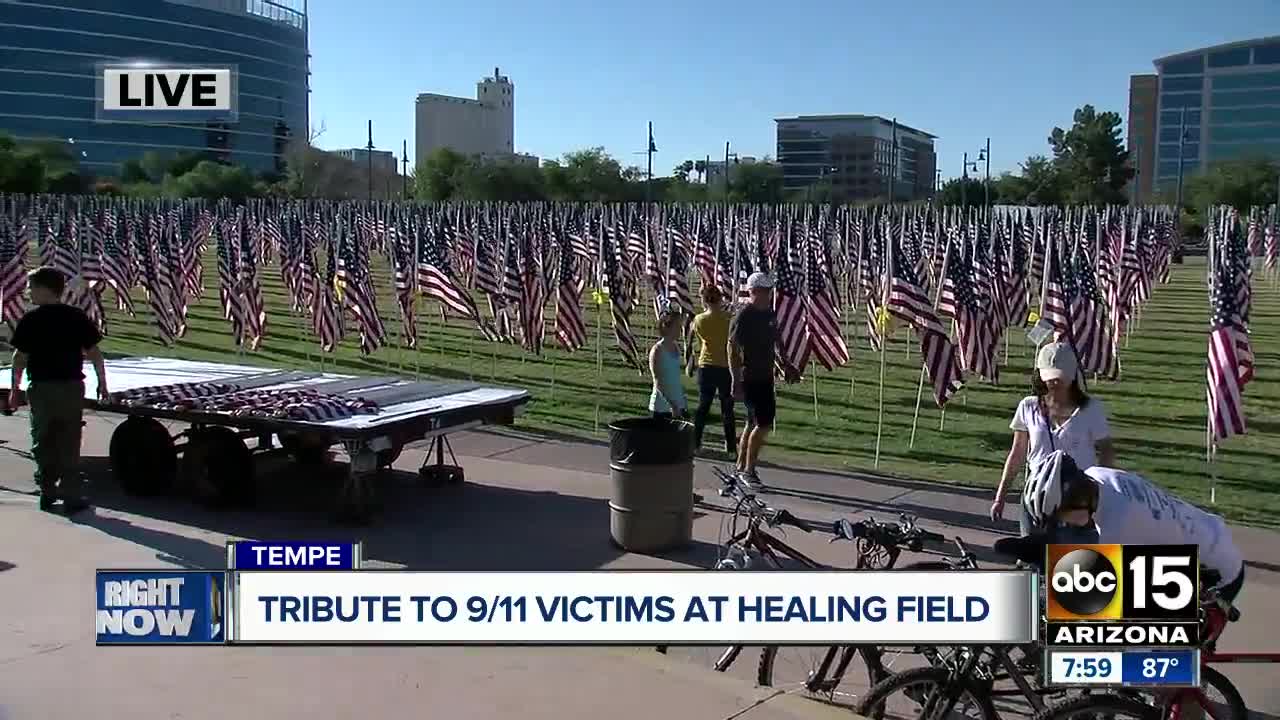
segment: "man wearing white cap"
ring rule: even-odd
[[[1032,375],[1032,386],[1035,393],[1020,402],[1010,425],[1014,437],[991,509],[992,520],[999,520],[1003,515],[1006,487],[1026,464],[1032,472],[1055,451],[1065,452],[1082,471],[1095,466],[1114,467],[1115,454],[1105,410],[1101,401],[1086,394],[1082,386],[1076,356],[1070,344],[1055,341],[1040,348]],[[1029,530],[1026,516],[1019,521],[1024,534]]]
[[[747,414],[746,427],[738,448],[737,473],[740,479],[750,487],[758,488],[762,485],[755,468],[759,455],[773,426],[776,414],[776,399],[774,385],[774,367],[776,355],[776,318],[773,306],[773,279],[767,273],[757,272],[748,277],[747,285],[751,300],[735,316],[729,334],[729,351],[733,398],[743,401]]]

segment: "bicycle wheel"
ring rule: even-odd
[[[1163,716],[1157,708],[1128,697],[1107,693],[1105,694],[1081,694],[1052,705],[1036,715],[1034,720],[1160,720]]]
[[[889,675],[881,665],[879,651],[873,646],[845,646],[767,646],[761,649],[757,671],[757,684],[761,687],[785,688],[799,686],[813,694],[834,702],[838,696],[853,698]],[[860,663],[867,673],[865,683],[855,668],[855,663]],[[815,677],[825,661],[827,665],[822,677]],[[842,673],[840,665],[845,665]]]
[[[871,688],[854,709],[855,713],[871,720],[914,720],[918,718],[940,720],[937,704],[945,701],[948,695],[954,695],[954,700],[943,717],[947,720],[964,717],[976,720],[1000,720],[988,690],[970,678],[953,678],[946,669],[931,667],[919,667],[889,676]]]
[[[1249,720],[1249,711],[1245,702],[1233,683],[1222,673],[1209,666],[1201,666],[1201,691],[1203,698],[1197,698],[1203,709],[1203,720]],[[1171,703],[1162,702],[1163,716],[1167,717],[1171,708]]]

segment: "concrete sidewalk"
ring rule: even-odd
[[[0,421],[0,555],[4,609],[0,642],[0,718],[80,718],[88,708],[105,717],[275,717],[342,718],[394,713],[464,718],[548,717],[681,718],[802,718],[850,716],[816,702],[753,687],[757,653],[749,648],[728,674],[715,674],[698,665],[697,649],[662,656],[648,649],[492,648],[98,648],[93,645],[90,590],[96,567],[215,567],[223,565],[228,538],[347,538],[363,540],[370,565],[422,569],[550,569],[708,567],[723,527],[708,463],[700,463],[696,478],[708,500],[695,523],[695,541],[689,549],[659,557],[624,553],[608,543],[607,450],[598,444],[551,440],[514,433],[467,433],[452,439],[469,479],[464,486],[425,490],[415,480],[423,451],[407,450],[381,488],[382,509],[374,526],[354,531],[332,526],[327,513],[340,465],[330,473],[297,473],[286,463],[263,459],[260,475],[262,498],[254,511],[214,513],[177,498],[141,499],[124,497],[110,485],[104,456],[115,417],[90,417],[83,449],[100,508],[77,523],[37,511],[29,480],[25,417]],[[917,513],[926,528],[963,537],[988,558],[992,539],[1015,529],[1012,523],[994,526],[986,518],[987,494],[901,480],[769,468],[761,472],[771,487],[766,500],[815,521],[872,513],[887,520],[900,510]],[[1245,619],[1230,631],[1223,648],[1280,649],[1280,624],[1265,622],[1267,610],[1280,600],[1280,574],[1266,552],[1280,546],[1276,533],[1238,528],[1237,537],[1250,561],[1249,581],[1241,602]],[[1276,665],[1224,668],[1260,717],[1280,716]],[[786,540],[824,563],[850,564],[852,547],[793,530]]]

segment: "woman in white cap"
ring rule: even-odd
[[[991,509],[992,520],[1003,518],[1006,490],[1011,480],[1028,464],[1034,469],[1055,451],[1063,451],[1083,470],[1094,466],[1113,467],[1115,459],[1109,426],[1102,403],[1086,394],[1081,384],[1076,356],[1069,344],[1058,342],[1044,345],[1038,353],[1031,380],[1035,394],[1022,399],[1010,424],[1013,435],[1012,446],[1007,457]],[[1024,512],[1019,522],[1024,535],[1030,531],[1031,523]]]

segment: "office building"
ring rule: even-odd
[[[1151,189],[1153,193],[1175,192],[1180,170],[1184,178],[1218,161],[1251,158],[1280,158],[1280,35],[1193,50],[1157,59],[1158,107],[1155,130],[1157,138]]]
[[[495,67],[494,75],[478,81],[475,99],[428,93],[418,94],[415,106],[415,162],[421,164],[435,149],[448,148],[465,155],[491,155],[514,154],[514,84]]]
[[[784,191],[791,192],[804,191],[817,185],[830,185],[832,198],[838,201],[877,200],[911,201],[932,198],[934,194],[936,159],[933,147],[935,136],[880,116],[852,114],[803,116],[776,119],[778,163],[782,166]]]
[[[1156,154],[1156,124],[1158,100],[1158,76],[1153,74],[1131,76],[1130,81],[1127,132],[1127,146],[1135,172],[1130,189],[1130,197],[1139,202],[1150,201]]]
[[[197,153],[259,172],[283,172],[286,145],[291,137],[306,138],[308,126],[308,62],[307,21],[301,0],[3,0],[0,9],[0,130],[25,141],[52,140],[74,144],[83,168],[96,175],[116,174],[121,163],[153,150],[163,154]],[[142,61],[197,67],[203,63],[235,64],[239,71],[239,115],[236,123],[170,123],[102,122],[95,120],[96,62]]]
[[[393,152],[375,149],[372,153],[372,164],[375,172],[386,172],[399,175],[399,161]],[[370,151],[364,148],[355,148],[334,151],[336,155],[351,161],[361,168],[367,168],[370,161]]]

